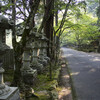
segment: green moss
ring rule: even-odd
[[[30,100],[40,100],[36,98],[29,98],[31,99],[27,99]]]
[[[49,96],[44,94],[38,94],[39,99],[37,100],[48,100],[49,98]]]
[[[57,81],[58,79],[59,72],[59,68],[54,66],[53,65],[54,70],[53,68],[52,76],[52,80],[49,79],[49,73],[48,72],[37,76],[37,80],[38,78],[37,83],[34,87],[33,85],[33,88],[36,94],[37,97],[38,95],[38,98],[34,97],[29,98],[29,100],[49,100],[49,96],[48,91],[52,91],[50,90],[55,89],[58,83]],[[14,73],[14,70],[12,69],[6,69],[8,70],[4,72],[4,78],[5,82],[12,82]],[[41,91],[47,91],[47,94],[43,93],[38,93]],[[20,95],[23,95],[20,97],[24,97],[24,93]]]
[[[35,91],[35,93],[37,93],[36,95],[39,97],[39,100],[50,100],[48,98],[49,96],[44,93],[45,94],[41,94],[37,92],[41,91],[45,91],[46,89],[47,93],[49,91],[53,91],[51,90],[56,89],[56,87],[58,84],[57,79],[58,81],[59,72],[60,68],[56,67],[55,66],[52,72],[52,80],[49,79],[49,73],[43,74],[37,76],[38,80],[37,84],[35,84],[37,85],[33,87]],[[33,98],[33,100],[34,100],[34,99]]]
[[[36,87],[33,87],[35,91],[47,90],[53,86],[56,82],[56,80],[54,80],[50,81],[49,78],[44,75],[39,76],[41,75],[37,76],[39,77],[39,82],[38,82]]]
[[[35,91],[48,90],[50,89],[48,88],[55,87],[53,86],[58,84],[58,81],[57,83],[60,67],[59,69],[53,70],[52,75],[52,80],[49,79],[49,75],[48,74],[50,73],[42,74],[37,76],[38,80],[37,85],[33,87]]]
[[[40,98],[32,97],[27,100],[49,100],[49,98],[47,96],[43,95],[41,96],[38,97]]]
[[[7,82],[12,82],[13,78],[14,70],[12,69],[8,69],[4,72],[3,76],[4,74],[4,81]]]
[[[55,89],[58,91],[58,92],[62,90],[64,88],[59,86]]]

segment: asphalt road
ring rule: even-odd
[[[78,51],[72,49],[66,48],[62,48],[63,52],[64,52],[63,56],[65,56],[68,61],[68,65],[71,70],[72,77],[73,79],[74,85],[76,92],[78,100],[100,100],[100,55],[96,54],[87,53]]]

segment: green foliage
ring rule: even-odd
[[[76,45],[80,45],[89,44],[96,39],[97,39],[100,34],[100,32],[98,30],[98,26],[96,25],[97,19],[98,18],[95,18],[89,15],[85,14],[83,14],[80,18],[76,18],[78,17],[70,19],[70,21],[67,20],[64,26],[65,27],[67,27],[63,34],[62,33],[61,39],[63,44]]]
[[[94,15],[92,16],[96,16],[96,10],[99,4],[99,0],[86,0],[87,4],[87,11],[88,13],[92,13]]]

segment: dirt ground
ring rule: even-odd
[[[61,87],[62,88],[60,92],[59,93],[59,99],[57,100],[72,100],[71,86],[70,83],[70,78],[67,71],[67,67],[65,66],[67,66],[65,62],[63,62],[62,65],[60,77],[60,81],[59,84]]]

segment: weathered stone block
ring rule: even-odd
[[[47,64],[47,60],[43,59],[45,58],[41,59],[41,58],[37,61],[40,61],[38,62],[44,65],[42,66],[46,66]]]
[[[0,95],[0,100],[20,100],[19,91],[17,87],[10,87],[10,91],[5,95]]]
[[[24,83],[26,84],[33,85],[35,80],[36,80],[37,76],[37,70],[33,70],[32,68],[28,70],[22,70],[22,74]]]
[[[38,73],[41,73],[43,70],[43,65],[36,61],[37,62],[33,61],[31,66],[32,68],[37,70]]]

